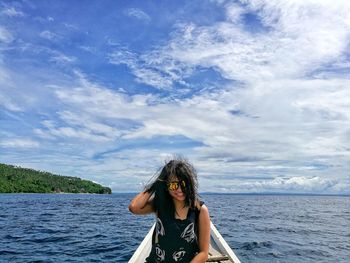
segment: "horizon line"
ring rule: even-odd
[[[307,196],[346,196],[350,197],[350,192],[349,194],[335,193],[297,193],[293,192],[289,193],[273,192],[265,192],[239,193],[229,192],[225,193],[219,192],[202,192],[198,194],[201,195],[201,194],[208,195],[280,195]],[[112,194],[137,194],[140,192],[113,192],[113,190],[112,189]]]

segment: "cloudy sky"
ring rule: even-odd
[[[23,0],[0,2],[0,162],[88,179],[111,187],[114,192],[138,192],[163,163],[175,153],[188,158],[197,167],[201,191],[226,192],[272,192],[350,194],[350,2],[346,0],[307,0],[175,1],[116,1],[112,0],[90,1]]]

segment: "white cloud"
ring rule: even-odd
[[[192,71],[192,67],[170,57],[167,57],[165,50],[155,51],[138,56],[130,51],[124,50],[119,50],[109,54],[109,62],[116,65],[123,64],[127,65],[135,76],[137,82],[143,83],[159,89],[165,89],[169,90],[173,88],[173,83],[178,83],[185,87],[189,85],[184,80],[185,77],[189,76]]]
[[[6,148],[37,148],[41,145],[38,142],[31,139],[17,138],[19,139],[4,139],[0,141],[0,146]]]
[[[142,20],[148,22],[151,20],[151,17],[146,13],[140,9],[136,8],[128,8],[130,9],[126,9],[124,13],[125,13],[125,15],[136,18],[140,20]]]
[[[79,30],[79,27],[76,25],[67,23],[63,23],[63,24],[67,29],[77,31]]]
[[[293,177],[285,179],[283,178],[276,178],[271,181],[258,182],[252,185],[258,189],[270,189],[274,191],[279,191],[284,190],[282,191],[313,192],[322,192],[326,190],[334,184],[332,181],[320,178],[321,177],[315,177],[309,178],[301,176]]]
[[[207,93],[183,100],[175,100],[161,99],[155,96],[147,95],[130,96],[110,90],[91,82],[82,73],[77,73],[79,84],[75,89],[56,89],[56,95],[65,105],[69,105],[73,111],[62,111],[59,118],[67,124],[64,128],[49,123],[45,124],[51,135],[70,138],[78,138],[93,142],[98,141],[101,137],[93,138],[97,133],[108,141],[112,141],[117,139],[128,140],[154,138],[158,136],[174,136],[181,135],[196,141],[202,142],[204,146],[198,146],[185,154],[194,162],[205,178],[217,179],[213,175],[221,175],[228,178],[235,178],[235,174],[243,178],[255,174],[259,177],[269,176],[273,177],[279,174],[301,176],[322,177],[335,170],[333,158],[341,153],[338,148],[343,142],[344,155],[349,144],[343,141],[342,137],[330,139],[323,138],[321,141],[315,134],[320,136],[323,128],[307,123],[300,122],[299,118],[304,117],[297,109],[279,108],[286,105],[284,100],[275,107],[271,102],[283,94],[270,98],[270,92],[263,98],[267,101],[248,110],[260,118],[232,115],[229,111],[244,104],[251,105],[251,101],[238,91],[223,91],[215,93]],[[120,130],[116,127],[118,120],[123,118],[138,124],[124,125]],[[327,168],[324,170],[312,164],[313,161]],[[292,95],[296,98],[302,98],[297,91],[297,96],[288,93],[284,96]],[[102,124],[101,120],[107,120],[110,124]],[[268,189],[268,184],[264,183],[261,187]],[[345,137],[346,129],[340,133]],[[121,155],[127,153],[122,149]],[[130,154],[130,162],[134,159]],[[344,174],[344,170],[337,175]],[[311,163],[306,166],[305,162]],[[270,114],[276,111],[275,115]]]
[[[4,8],[1,12],[1,14],[3,14],[10,17],[23,17],[24,15],[25,14],[21,11],[16,10],[14,7],[6,7],[8,8]]]
[[[71,125],[75,125],[83,127],[89,130],[95,134],[103,135],[107,138],[109,138],[112,140],[120,136],[120,132],[115,128],[109,125],[101,123],[97,121],[92,120],[91,117],[83,113],[78,114],[68,111],[62,111],[60,112],[59,113],[60,119],[64,121],[68,124]]]
[[[350,79],[334,79],[332,80],[321,80],[317,81],[317,86],[310,87],[310,89],[303,94],[309,93],[310,95],[295,101],[294,105],[298,108],[303,111],[308,111],[309,113],[313,113],[315,117],[317,117],[321,120],[336,120],[345,121],[350,120],[350,104],[349,106],[350,90],[346,87],[349,87],[350,83]]]
[[[68,56],[64,54],[56,52],[54,53],[58,53],[52,57],[51,57],[50,61],[51,61],[61,64],[73,63],[74,62],[77,60],[76,57]]]
[[[18,112],[23,111],[23,109],[16,99],[18,96],[17,92],[14,92],[14,85],[10,71],[6,68],[4,63],[0,59],[0,106],[10,111]]]
[[[242,14],[246,13],[246,12],[243,7],[242,7],[235,3],[231,3],[226,6],[226,15],[228,20],[234,23],[239,22],[240,22]]]
[[[261,192],[284,193],[326,193],[330,194],[337,193],[348,193],[345,189],[343,183],[350,187],[350,184],[338,179],[332,179],[322,178],[318,176],[309,177],[303,176],[294,176],[285,178],[279,177],[273,179],[255,180],[246,180],[242,181],[238,180],[225,180],[220,183],[216,182],[216,187],[213,187],[208,184],[205,188],[204,186],[205,191],[218,191],[219,188],[223,192],[234,192],[238,193],[253,192],[257,193]]]
[[[170,77],[165,75],[164,73],[157,70],[147,65],[142,61],[137,59],[135,54],[128,51],[116,51],[110,55],[110,63],[115,65],[124,64],[128,66],[132,72],[136,77],[136,81],[152,86],[158,89],[168,89],[172,86],[172,81]]]
[[[14,37],[11,32],[4,27],[2,26],[0,26],[0,41],[9,44],[7,43],[11,43],[14,39]]]
[[[348,33],[350,26],[348,20],[350,9],[349,5],[338,4],[330,8],[320,3],[312,2],[298,3],[290,2],[284,6],[280,6],[279,2],[271,1],[267,2],[253,1],[248,3],[248,8],[244,9],[236,4],[226,5],[227,21],[204,27],[188,24],[178,25],[178,31],[174,33],[172,41],[166,46],[140,56],[127,52],[118,51],[112,54],[110,63],[119,64],[123,63],[129,66],[139,81],[154,86],[167,87],[175,81],[181,83],[192,71],[193,67],[199,66],[215,68],[221,72],[224,77],[249,83],[253,83],[263,80],[269,81],[278,79],[303,77],[312,72],[318,67],[336,60],[346,49],[349,39]],[[257,12],[257,19],[261,20],[262,26],[266,27],[264,34],[254,33],[247,31],[240,20],[242,13]],[[155,80],[147,83],[148,79]]]
[[[6,109],[12,111],[22,111],[23,109],[10,98],[8,97],[6,97],[2,94],[0,94],[0,105],[4,107]]]
[[[349,125],[350,99],[348,90],[350,73],[337,74],[336,70],[348,68],[347,49],[350,42],[350,6],[348,2],[312,1],[302,2],[288,1],[282,4],[278,1],[247,1],[245,7],[234,5],[226,5],[227,21],[216,23],[211,26],[202,26],[191,24],[180,24],[169,44],[140,56],[129,53],[111,59],[112,64],[124,63],[132,69],[138,65],[155,70],[159,76],[167,76],[168,84],[179,83],[198,66],[212,68],[220,72],[225,78],[235,81],[231,86],[225,86],[226,90],[212,94],[199,94],[180,103],[173,102],[147,109],[153,113],[150,119],[142,119],[143,125],[125,136],[129,138],[150,137],[162,134],[170,135],[181,134],[189,138],[203,142],[207,147],[199,147],[193,157],[203,171],[213,174],[233,170],[237,174],[247,175],[253,173],[259,176],[285,174],[290,178],[297,172],[304,184],[298,183],[297,179],[287,179],[282,181],[272,181],[271,186],[278,185],[287,189],[294,186],[303,190],[313,190],[307,184],[313,185],[321,191],[328,173],[337,172],[339,176],[345,176],[346,159],[350,145],[347,139],[350,129]],[[254,32],[244,28],[243,14],[255,15],[260,22]],[[235,156],[249,156],[246,162],[224,162]],[[215,158],[206,165],[199,160],[216,155],[220,152],[222,157]],[[313,160],[324,166],[326,171],[313,165],[305,166],[305,162],[312,163]],[[342,170],[332,166],[335,157],[339,158],[336,166],[344,165]],[[242,114],[228,114],[231,110]],[[267,182],[260,187],[271,187]],[[165,116],[171,116],[170,123]],[[132,72],[137,76],[137,70]]]
[[[57,34],[47,30],[44,31],[43,31],[38,35],[41,37],[48,40],[54,41],[60,38],[59,37]]]
[[[116,65],[125,64],[134,75],[136,81],[160,89],[162,94],[169,92],[168,98],[150,94],[128,95],[125,87],[108,88],[91,81],[80,72],[76,72],[76,80],[47,86],[57,96],[51,99],[57,103],[51,117],[41,115],[41,128],[34,128],[35,135],[58,144],[63,151],[92,159],[88,161],[77,158],[76,163],[82,174],[104,180],[117,188],[119,182],[138,184],[147,180],[164,157],[175,151],[183,151],[199,170],[203,190],[251,191],[348,192],[349,148],[349,131],[350,105],[348,59],[350,8],[348,2],[307,1],[244,1],[244,5],[221,2],[226,20],[205,26],[193,23],[178,23],[168,43],[143,53],[120,48],[120,44],[113,43],[114,52],[109,55],[109,62]],[[190,97],[181,100],[179,94],[194,88],[185,80],[199,69],[212,69],[226,79],[225,85],[192,93]],[[198,143],[194,148],[164,149],[157,144],[147,149],[137,142],[154,140],[163,136],[180,136]],[[43,48],[56,62],[67,64],[74,62],[75,58]],[[0,100],[7,109],[18,110],[17,102],[0,95]],[[129,8],[127,15],[149,21],[149,17]],[[53,41],[59,37],[49,31],[43,31],[40,36]],[[82,45],[81,49],[94,53],[96,49]],[[12,35],[3,34],[2,39],[13,39]],[[254,17],[254,24],[249,24],[249,17]],[[58,78],[52,78],[49,83],[56,83]],[[122,147],[125,142],[133,147]]]
[[[95,54],[97,51],[96,47],[90,46],[80,46],[79,48],[85,51],[90,53]]]
[[[248,82],[258,81],[263,79],[288,78],[303,76],[313,71],[316,67],[334,60],[344,52],[349,42],[348,32],[349,28],[348,18],[350,9],[349,5],[337,5],[331,8],[326,7],[321,4],[307,2],[282,5],[274,1],[265,2],[260,6],[254,2],[247,5],[255,11],[265,29],[263,34],[249,32],[242,25],[236,21],[244,11],[235,6],[235,24],[230,21],[217,23],[212,26],[201,27],[197,26],[191,30],[191,38],[183,38],[187,31],[187,25],[180,28],[164,53],[176,60],[191,64],[217,68],[227,78]],[[228,20],[232,19],[230,12],[233,6],[228,6]]]
[[[111,138],[107,137],[103,134],[95,133],[94,130],[84,127],[60,126],[51,121],[46,120],[41,123],[46,129],[36,129],[35,132],[45,138],[52,138],[54,137],[70,139],[76,139],[80,141],[101,142],[101,143],[111,141]],[[100,128],[102,127],[97,127]]]

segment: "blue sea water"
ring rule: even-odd
[[[127,262],[153,223],[154,216],[136,216],[129,213],[127,207],[133,195],[129,194],[96,195],[66,194],[0,194],[0,262]],[[242,262],[350,262],[350,196],[307,196],[285,195],[235,195],[203,194],[202,198],[208,207],[213,222]]]

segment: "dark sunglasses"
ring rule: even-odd
[[[180,186],[181,185],[184,189],[186,186],[186,184],[184,180],[180,180],[182,181],[175,181],[167,183],[167,186],[169,191],[173,191],[177,190]]]

